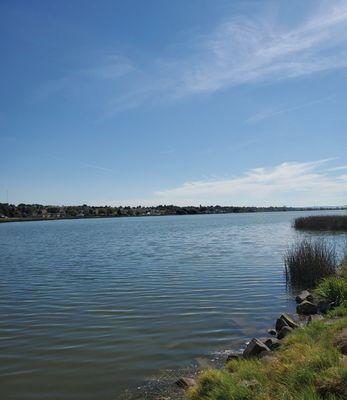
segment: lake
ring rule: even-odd
[[[264,213],[101,219],[67,220],[0,224],[0,390],[2,399],[85,399],[117,399],[126,388],[134,388],[166,369],[173,369],[194,363],[202,356],[229,349],[237,349],[253,336],[263,335],[281,312],[294,310],[295,304],[287,291],[284,277],[282,256],[288,244],[304,233],[296,233],[291,227],[293,218],[315,212],[278,212]],[[347,235],[335,235],[335,239],[342,242]]]

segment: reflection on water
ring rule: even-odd
[[[208,352],[239,346],[249,337],[263,332],[281,311],[293,309],[293,302],[287,293],[283,272],[282,254],[287,246],[297,235],[290,226],[298,212],[246,214],[53,221],[0,224],[0,386],[3,399],[116,399],[123,389],[137,385],[162,369],[185,366]],[[346,236],[338,235],[335,240],[343,240]]]

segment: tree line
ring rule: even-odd
[[[174,205],[162,205],[146,207],[142,206],[130,207],[132,206],[90,206],[85,204],[74,206],[65,206],[32,204],[26,204],[22,203],[17,205],[6,203],[0,203],[0,218],[3,219],[13,218],[17,219],[52,219],[75,218],[106,217],[140,216],[159,215],[181,215],[204,214],[215,214],[232,213],[285,211],[300,211],[318,209],[314,208],[276,207],[250,207],[228,206],[213,205],[209,206],[187,206],[183,207]],[[337,207],[334,209],[341,209],[344,207]]]

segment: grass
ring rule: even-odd
[[[347,315],[345,317],[327,324],[321,321],[313,322],[303,329],[297,329],[285,338],[280,349],[273,353],[273,358],[267,361],[258,359],[244,360],[231,360],[223,370],[208,370],[202,373],[198,380],[198,384],[188,392],[187,400],[319,400],[323,399],[338,400],[347,399],[347,358],[342,356],[332,344],[333,338],[341,329],[347,326]]]
[[[295,219],[294,223],[294,227],[301,230],[328,231],[347,231],[347,215],[324,215],[320,216],[314,216],[302,217]]]
[[[302,288],[311,288],[316,286],[318,282],[327,277],[335,274],[339,265],[335,247],[330,243],[323,240],[309,240],[305,239],[300,242],[298,242],[293,245],[287,250],[284,257],[285,269],[287,280],[293,287]]]
[[[325,279],[316,287],[316,292],[320,297],[332,300],[340,304],[328,313],[327,320],[312,322],[304,328],[296,329],[281,341],[281,346],[266,359],[234,359],[228,362],[222,370],[209,369],[200,374],[196,386],[190,389],[187,394],[187,400],[342,400],[347,399],[347,357],[342,355],[333,344],[334,337],[343,329],[347,327],[347,258],[335,275]],[[290,258],[286,261],[298,260],[301,265],[309,265],[312,269],[312,260],[328,260],[332,265],[328,270],[330,274],[336,271],[336,258],[331,247],[319,242],[305,242],[293,247],[286,256]],[[304,268],[300,271],[307,274]]]
[[[315,294],[319,299],[324,300],[330,303],[333,303],[336,307],[347,301],[347,281],[339,276],[333,276],[324,279],[321,281],[315,290]]]

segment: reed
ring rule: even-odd
[[[297,288],[311,288],[316,286],[322,279],[335,274],[339,266],[337,253],[333,244],[322,239],[312,240],[305,239],[300,242],[293,244],[286,252],[284,256],[285,270],[288,283]]]
[[[322,215],[320,216],[311,216],[296,218],[294,222],[294,228],[300,230],[325,231],[347,231],[347,215]]]

